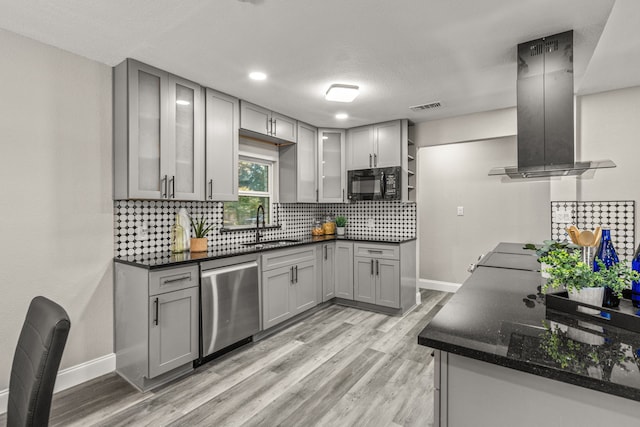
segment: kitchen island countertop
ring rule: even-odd
[[[539,271],[480,265],[445,306],[418,336],[419,344],[443,351],[571,384],[630,399],[640,401],[640,334],[626,330],[560,313],[547,311],[540,289],[544,282]],[[535,257],[533,253],[512,250],[511,254],[523,257]],[[510,246],[501,244],[496,249],[507,252]],[[523,245],[510,244],[517,249]],[[501,253],[494,250],[488,254]],[[530,264],[528,259],[522,263]]]

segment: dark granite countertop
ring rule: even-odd
[[[419,344],[467,357],[634,400],[640,401],[640,334],[617,328],[598,322],[593,322],[556,312],[547,312],[540,287],[544,282],[539,272],[523,269],[486,266],[479,266],[459,290],[419,335],[418,340]],[[524,259],[519,262],[524,265],[530,265],[530,259]],[[529,258],[530,253],[522,252],[520,256]],[[516,256],[519,251],[513,250],[512,255]],[[501,251],[507,250],[502,246]]]
[[[261,247],[247,246],[241,244],[223,245],[208,248],[208,252],[196,253],[185,252],[180,254],[173,254],[166,252],[114,257],[114,261],[144,268],[153,269],[170,267],[197,262],[207,261],[240,255],[257,253],[303,245],[335,241],[345,241],[398,244],[414,240],[416,238],[392,237],[378,237],[355,235],[337,236],[333,235],[325,236],[306,236],[292,238],[288,237],[284,238],[280,244],[267,244]],[[297,241],[286,242],[286,238]]]

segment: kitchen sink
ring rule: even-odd
[[[262,247],[269,246],[267,247],[281,246],[288,245],[288,244],[300,242],[300,240],[292,239],[277,239],[273,240],[262,240],[257,243],[255,242],[243,243],[243,246],[251,246]]]

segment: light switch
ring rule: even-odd
[[[462,206],[458,206],[457,209],[457,216],[463,216],[464,214],[464,207]]]
[[[149,225],[147,221],[143,221],[139,223],[138,223],[136,228],[137,230],[136,236],[138,241],[147,240],[149,236]]]
[[[373,218],[368,218],[367,221],[367,227],[370,228],[374,228],[375,226],[375,222]]]

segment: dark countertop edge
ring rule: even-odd
[[[435,349],[466,357],[500,366],[562,382],[604,393],[613,395],[635,401],[640,401],[640,389],[633,388],[628,386],[608,382],[607,384],[598,379],[583,376],[566,371],[545,366],[529,361],[521,361],[460,346],[424,337],[420,335],[418,337],[418,344]]]
[[[195,259],[187,259],[179,261],[173,261],[162,264],[154,265],[149,265],[143,262],[138,262],[117,256],[113,258],[114,262],[120,263],[143,268],[151,270],[174,267],[207,261],[251,254],[262,253],[274,250],[284,249],[311,244],[319,244],[338,241],[363,242],[382,244],[400,244],[412,241],[417,240],[417,237],[400,239],[391,241],[389,240],[376,240],[375,238],[355,237],[343,237],[334,236],[330,237],[326,237],[322,240],[293,242],[290,244],[252,250],[248,249],[235,253],[207,256]]]

